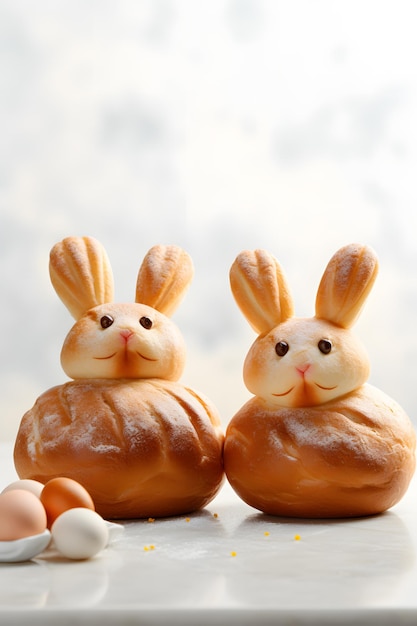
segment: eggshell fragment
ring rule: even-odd
[[[24,479],[20,480],[16,480],[8,485],[3,489],[2,493],[12,490],[18,489],[22,489],[31,492],[39,498],[42,491],[44,487],[44,484],[38,481],[30,479]]]
[[[81,484],[74,480],[66,477],[58,477],[48,481],[41,492],[40,499],[46,509],[48,521],[48,529],[52,526],[57,517],[69,509],[82,507],[94,511],[95,507],[94,503],[89,493]]]
[[[42,533],[46,530],[47,522],[47,518],[45,509],[37,496],[29,491],[21,489],[13,489],[0,494],[0,541],[13,541]]]
[[[109,532],[105,522],[101,516],[96,512],[86,508],[72,508],[61,514],[54,522],[51,529],[52,538],[58,551],[64,556],[70,559],[79,560],[91,558],[107,546],[109,538]]]

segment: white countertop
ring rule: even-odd
[[[81,562],[66,561],[47,551],[29,563],[0,564],[0,624],[36,624],[131,625],[180,624],[184,625],[263,624],[327,625],[417,623],[417,512],[416,483],[416,478],[401,503],[385,514],[373,518],[333,521],[288,520],[263,515],[241,502],[227,484],[206,510],[188,516],[150,521],[123,521],[125,530],[122,536],[94,559]],[[0,489],[16,478],[13,466],[11,444],[0,444]]]

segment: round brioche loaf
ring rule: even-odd
[[[415,434],[409,418],[397,403],[377,388],[366,384],[355,392],[321,405],[306,407],[272,407],[258,398],[253,398],[242,407],[229,424],[226,434],[224,460],[227,477],[237,494],[248,504],[266,513],[281,516],[322,518],[351,517],[381,513],[396,504],[406,491],[415,469]]]
[[[57,476],[66,476],[80,482],[93,498],[97,510],[104,518],[113,519],[170,516],[193,511],[205,506],[217,493],[223,481],[222,449],[223,436],[217,411],[203,396],[177,383],[162,380],[80,379],[52,388],[40,396],[32,409],[24,415],[17,435],[14,452],[15,467],[20,478],[30,478],[44,483]]]

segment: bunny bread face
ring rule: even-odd
[[[61,364],[67,375],[73,379],[84,378],[160,378],[168,380],[178,380],[182,373],[185,361],[185,346],[182,336],[176,326],[164,315],[152,308],[142,304],[115,304],[109,303],[92,308],[76,322],[67,336],[61,354]]]
[[[70,378],[159,378],[169,380],[178,380],[182,373],[185,362],[185,345],[179,330],[167,316],[174,311],[192,278],[193,270],[190,257],[182,250],[174,246],[154,246],[147,254],[139,271],[136,290],[136,303],[121,304],[113,302],[113,283],[111,269],[106,253],[95,239],[70,237],[53,247],[50,257],[50,272],[51,280],[58,294],[77,321],[70,331],[64,343],[61,355],[61,365]]]
[[[244,368],[244,381],[248,389],[255,395],[261,397],[267,402],[278,406],[295,407],[319,405],[350,392],[360,386],[367,380],[369,373],[369,363],[367,354],[359,341],[352,336],[351,332],[319,319],[294,318],[285,321],[275,329],[260,337],[252,346],[245,361]]]
[[[263,250],[241,252],[232,267],[230,275],[232,290],[238,304],[253,327],[260,335],[251,348],[244,363],[244,381],[250,391],[273,405],[291,407],[314,406],[342,396],[360,387],[369,377],[369,363],[366,351],[350,329],[376,277],[377,261],[371,249],[351,245],[339,251],[326,268],[317,294],[316,305],[316,316],[312,318],[297,318],[292,316],[293,306],[288,286],[276,259]]]

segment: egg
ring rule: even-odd
[[[39,534],[45,532],[47,525],[47,517],[45,509],[38,497],[29,491],[21,489],[9,490],[0,494],[0,541],[12,541]]]
[[[95,507],[94,503],[89,493],[81,484],[74,480],[66,477],[58,477],[48,481],[43,488],[40,497],[40,499],[46,509],[48,522],[48,528],[50,528],[58,516],[69,509],[82,507],[94,511]]]
[[[12,490],[21,489],[29,491],[33,493],[39,498],[44,486],[41,482],[35,480],[29,479],[23,479],[21,480],[17,480],[11,483],[4,488],[2,493]]]
[[[51,528],[52,538],[55,544],[56,549],[64,556],[70,559],[79,560],[91,558],[107,546],[109,539],[109,532],[106,523],[100,515],[91,509],[85,508],[73,508],[66,511],[57,517]]]

